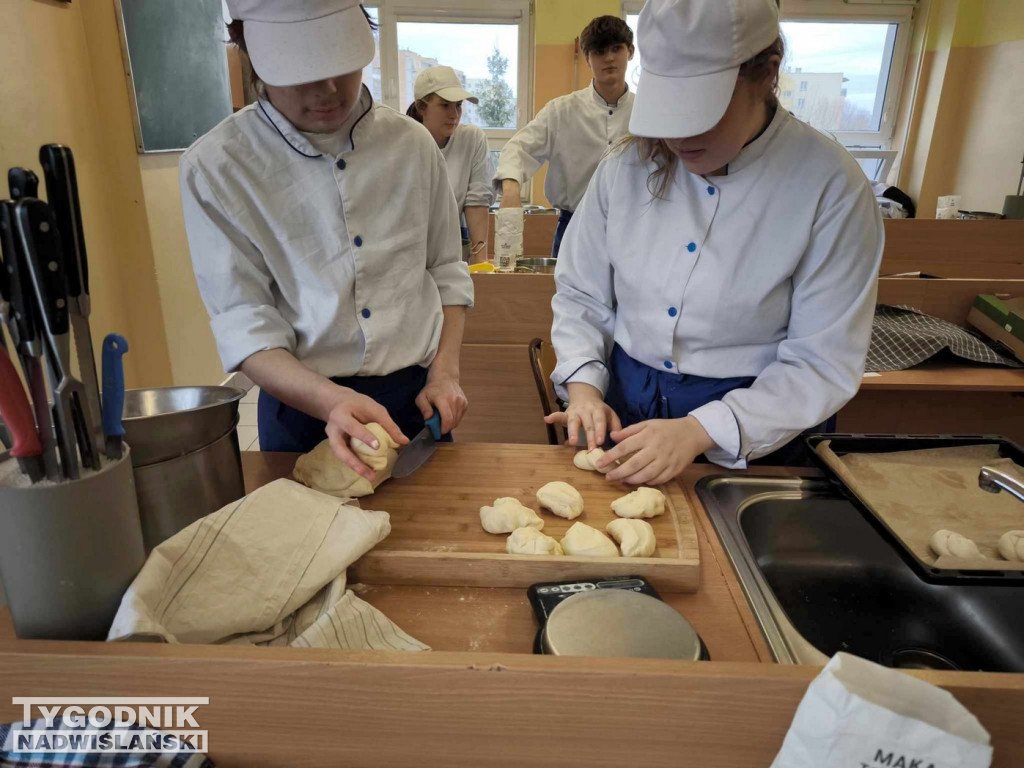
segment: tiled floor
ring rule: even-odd
[[[253,386],[239,404],[239,423],[237,428],[240,450],[260,451],[257,427],[257,402],[260,388]]]

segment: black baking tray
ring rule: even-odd
[[[830,448],[838,455],[853,453],[881,453],[993,444],[999,445],[999,457],[1009,458],[1019,465],[1024,466],[1024,448],[999,435],[931,435],[822,433],[808,435],[804,438],[818,467],[842,493],[894,546],[904,559],[925,579],[937,583],[1019,583],[1024,586],[1024,571],[960,570],[934,568],[918,559],[879,515],[860,500],[818,455],[815,449],[822,441],[830,441]]]

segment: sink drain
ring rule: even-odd
[[[948,658],[934,651],[921,648],[904,648],[892,652],[882,663],[888,666],[899,669],[914,669],[960,671],[960,667]]]

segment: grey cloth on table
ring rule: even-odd
[[[997,352],[971,332],[952,323],[923,313],[909,306],[893,306],[881,304],[876,307],[870,344],[865,365],[866,372],[897,371],[907,369],[927,360],[946,349],[958,357],[977,363],[1020,368],[1021,364]]]

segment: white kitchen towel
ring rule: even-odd
[[[494,260],[496,267],[503,269],[515,269],[517,259],[523,254],[524,212],[522,208],[499,208],[495,214]]]
[[[152,640],[173,643],[215,643],[383,650],[430,650],[346,589],[346,568],[391,533],[388,513],[363,510],[292,481],[281,478],[199,520],[155,548],[123,598],[107,640]]]
[[[781,750],[771,768],[877,768],[901,766],[908,768],[986,768],[991,765],[992,753],[989,735],[976,718],[948,692],[900,671],[887,668],[845,653],[837,653],[810,685],[798,708]]]

